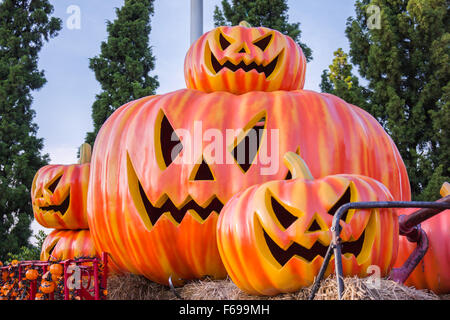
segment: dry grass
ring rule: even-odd
[[[176,289],[177,293],[184,299],[191,300],[263,300],[267,299],[284,300],[304,300],[308,298],[311,288],[305,288],[297,292],[269,297],[249,295],[239,289],[230,279],[220,280],[212,280],[207,278],[202,280],[195,280],[187,282],[184,286]],[[379,288],[375,289],[371,288],[366,280],[354,277],[352,278],[345,278],[345,288],[343,299],[348,300],[431,300],[448,299],[448,295],[440,297],[430,291],[424,290],[418,290],[401,285],[389,280],[381,280]],[[142,276],[132,275],[111,277],[108,282],[108,298],[112,300],[172,300],[177,299],[174,293],[169,288],[150,281]],[[315,298],[317,300],[334,300],[338,298],[337,293],[336,281],[333,276],[323,280]]]

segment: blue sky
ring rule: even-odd
[[[75,163],[78,146],[83,142],[87,131],[92,131],[91,107],[100,88],[94,74],[89,68],[89,59],[100,53],[100,42],[107,39],[106,20],[115,20],[115,8],[123,5],[124,0],[50,0],[55,9],[54,15],[63,20],[63,27],[58,36],[46,44],[40,53],[39,68],[44,69],[47,83],[41,90],[34,93],[33,108],[36,112],[35,123],[39,126],[38,137],[44,138],[44,153],[49,153],[52,164],[68,164]],[[312,48],[314,60],[307,65],[305,89],[319,91],[320,78],[323,70],[328,68],[333,58],[333,52],[340,47],[348,52],[348,41],[345,35],[346,19],[354,14],[354,0],[288,0],[290,22],[301,22],[302,41]],[[150,40],[156,60],[156,67],[151,74],[159,77],[160,86],[156,93],[163,94],[185,87],[183,69],[184,57],[189,47],[190,0],[155,0],[155,13],[152,18]],[[204,0],[204,32],[213,29],[213,13],[215,5],[220,4],[220,0]],[[66,23],[71,14],[66,11],[72,4],[80,7],[81,29],[69,29]]]

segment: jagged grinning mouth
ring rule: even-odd
[[[272,74],[276,67],[281,53],[268,64],[265,67],[261,64],[258,65],[257,63],[253,62],[247,65],[243,60],[238,64],[236,65],[231,62],[227,60],[225,63],[221,64],[217,59],[211,51],[211,64],[216,74],[220,72],[223,68],[227,68],[234,72],[240,69],[244,70],[246,73],[252,70],[256,70],[259,73],[265,73],[266,80]]]
[[[285,250],[278,246],[270,237],[263,228],[264,237],[267,245],[272,255],[279,264],[283,266],[292,258],[296,256],[300,257],[309,262],[313,261],[317,256],[325,257],[328,247],[322,244],[318,241],[309,249],[306,248],[297,243],[294,242]],[[361,253],[365,239],[365,229],[360,237],[355,241],[350,241],[342,242],[342,254],[348,253],[353,254],[356,258]]]
[[[158,220],[164,213],[169,212],[170,214],[177,223],[181,223],[188,210],[193,210],[199,215],[201,219],[206,220],[212,212],[220,213],[224,205],[222,203],[218,198],[214,197],[212,201],[205,207],[203,207],[198,204],[192,199],[186,203],[183,207],[177,208],[170,199],[168,196],[167,199],[161,207],[157,207],[153,206],[147,197],[139,181],[139,189],[141,198],[145,208],[147,214],[152,224],[155,225]]]
[[[67,212],[70,202],[70,190],[67,196],[63,202],[59,205],[51,205],[47,206],[39,207],[41,211],[51,211],[58,212],[62,215],[63,215]]]

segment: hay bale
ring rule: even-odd
[[[305,288],[293,293],[283,294],[271,297],[249,295],[239,289],[229,278],[222,280],[214,280],[207,278],[200,280],[193,280],[188,282],[183,286],[176,289],[177,293],[184,299],[189,300],[306,300],[310,294],[311,287]],[[381,279],[378,288],[372,288],[367,280],[356,277],[344,278],[345,290],[342,299],[349,300],[440,300],[439,296],[427,290],[417,290],[412,287],[407,287],[390,280]],[[141,276],[133,275],[111,277],[108,281],[108,298],[112,300],[172,300],[177,299],[174,293],[168,287],[157,284]],[[333,276],[323,280],[315,298],[317,300],[338,300],[336,280]]]

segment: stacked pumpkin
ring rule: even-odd
[[[33,210],[36,221],[44,227],[54,229],[46,238],[41,249],[41,260],[48,261],[59,261],[67,259],[75,259],[81,257],[93,257],[98,255],[93,244],[90,233],[87,218],[86,203],[90,168],[91,148],[90,144],[83,144],[80,149],[80,159],[79,164],[67,165],[47,165],[38,170],[33,181],[31,193]]]
[[[250,293],[269,295],[297,290],[312,283],[323,260],[324,251],[330,242],[332,216],[340,206],[348,202],[367,201],[410,200],[410,188],[405,166],[393,141],[374,118],[363,110],[332,95],[303,90],[307,61],[301,49],[290,37],[265,27],[253,28],[246,23],[231,27],[219,27],[206,33],[191,46],[185,59],[185,77],[187,88],[159,96],[149,96],[127,103],[112,114],[98,133],[91,162],[87,195],[87,216],[84,208],[88,179],[89,164],[44,167],[37,173],[33,186],[33,204],[36,218],[42,225],[56,229],[44,243],[42,259],[72,257],[77,254],[67,248],[81,251],[95,248],[89,243],[91,235],[98,252],[108,252],[114,265],[121,271],[139,274],[159,283],[181,285],[185,280],[207,276],[222,278],[228,274],[240,288]],[[392,209],[350,210],[341,222],[344,257],[344,275],[367,276],[369,265],[379,265],[382,276],[386,276],[394,265],[399,244],[397,215]],[[61,242],[62,253],[56,250]],[[332,261],[327,273],[332,271]]]
[[[158,96],[145,97],[122,106],[105,122],[97,137],[92,158],[87,207],[90,230],[97,249],[108,253],[121,270],[143,275],[158,283],[181,285],[184,280],[209,276],[221,278],[228,274],[239,287],[251,293],[270,294],[295,290],[312,282],[322,261],[321,250],[329,243],[332,214],[339,204],[352,201],[371,200],[410,200],[410,187],[405,167],[395,144],[374,118],[363,110],[332,95],[303,90],[306,66],[306,60],[301,48],[289,37],[265,27],[253,28],[244,22],[238,26],[217,28],[206,33],[191,46],[185,59],[185,77],[188,88]],[[388,274],[395,261],[398,245],[398,227],[395,213],[390,210],[358,210],[348,214],[343,224],[344,239],[348,242],[344,270],[346,274],[367,275],[367,265],[380,264],[382,276]],[[287,167],[280,165],[286,153],[288,158]],[[308,168],[309,175],[301,174],[299,167]]]

